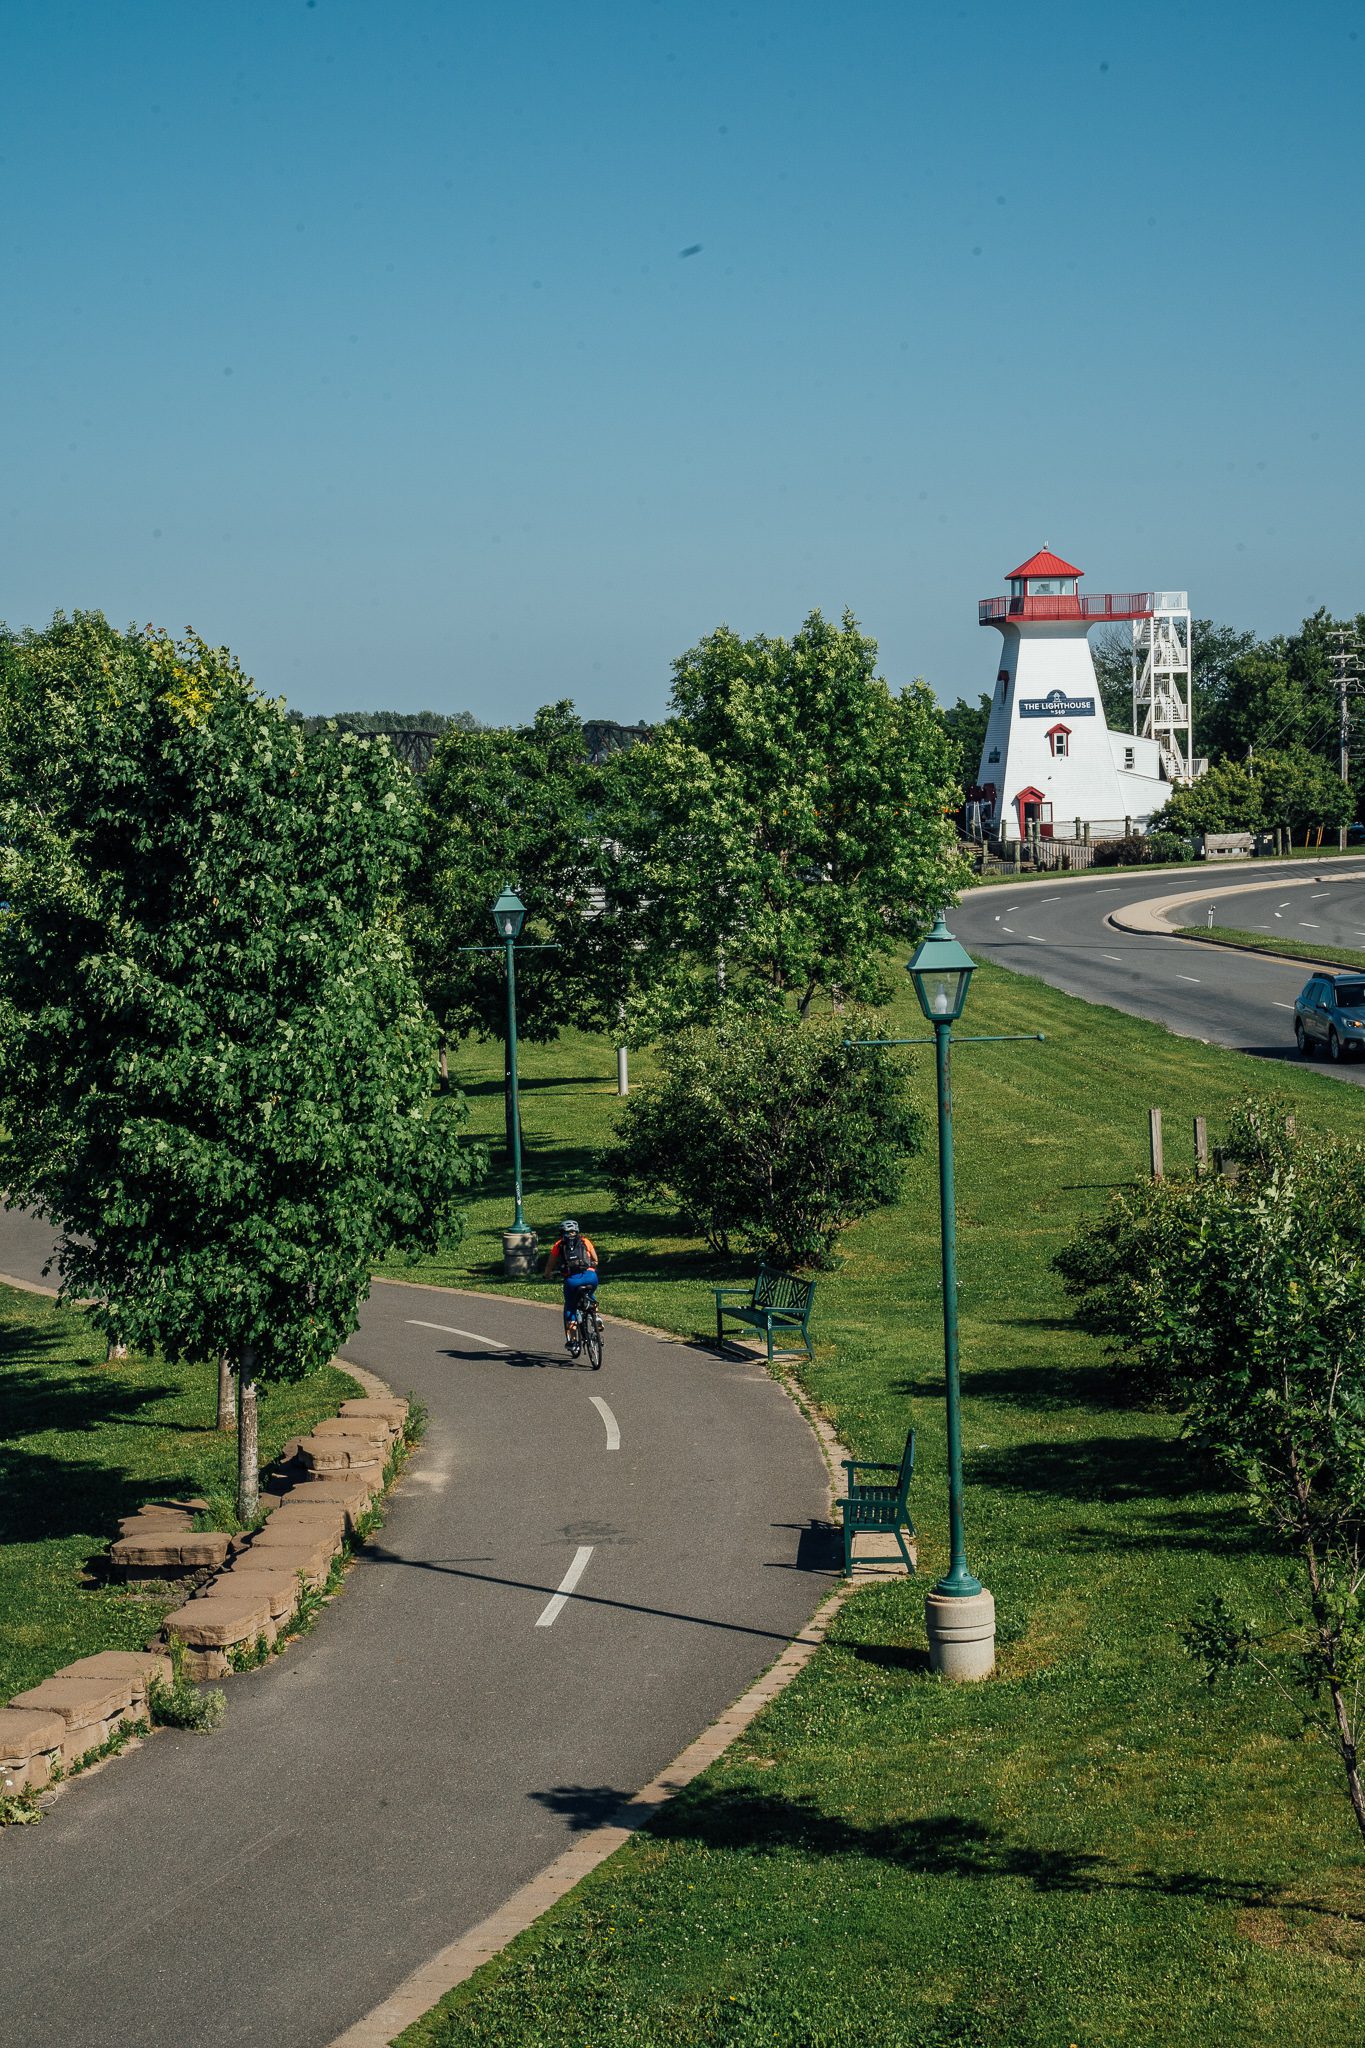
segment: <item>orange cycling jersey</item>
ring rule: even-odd
[[[557,1238],[547,1259],[546,1274],[552,1276],[562,1268],[561,1254],[564,1238]],[[595,1247],[586,1234],[580,1234],[579,1241],[582,1245],[589,1264],[594,1270],[598,1267],[598,1261]]]

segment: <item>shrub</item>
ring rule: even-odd
[[[618,1118],[618,1144],[603,1162],[617,1196],[672,1207],[716,1250],[739,1250],[788,1265],[830,1264],[833,1245],[845,1226],[899,1196],[906,1164],[922,1145],[923,1121],[910,1100],[906,1067],[887,1047],[847,1044],[877,1034],[867,1019],[852,1013],[805,1021],[790,1014],[729,1020],[716,1031],[686,1030],[663,1044],[660,1082],[630,1097]]]
[[[1237,1171],[1148,1184],[1123,1193],[1055,1262],[1087,1326],[1109,1339],[1113,1355],[1135,1367],[1149,1391],[1184,1410],[1186,1436],[1225,1472],[1288,1567],[1276,1620],[1243,1622],[1216,1596],[1190,1626],[1186,1644],[1211,1672],[1251,1661],[1298,1699],[1307,1726],[1336,1747],[1358,1828],[1365,1839],[1365,1373],[1365,1146],[1349,1140],[1303,1140],[1279,1105],[1252,1103],[1235,1116],[1223,1160]]]
[[[1182,863],[1192,861],[1195,857],[1194,848],[1189,839],[1174,831],[1159,830],[1148,834],[1145,843],[1146,857],[1154,863]]]
[[[1132,834],[1111,839],[1095,841],[1093,852],[1093,866],[1106,867],[1137,865],[1144,859],[1144,840],[1139,834]]]

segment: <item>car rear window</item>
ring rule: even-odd
[[[1365,981],[1354,983],[1337,983],[1335,991],[1335,996],[1338,1007],[1349,1009],[1365,1007]]]

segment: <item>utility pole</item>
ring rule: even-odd
[[[1328,628],[1329,657],[1338,704],[1339,764],[1341,781],[1349,787],[1349,758],[1351,727],[1350,699],[1360,686],[1354,629],[1347,626]],[[1339,826],[1339,850],[1345,851],[1347,843],[1347,825]]]

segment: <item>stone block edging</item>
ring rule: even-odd
[[[315,1476],[301,1462],[295,1478],[275,1467],[262,1498],[275,1500],[262,1529],[244,1540],[189,1528],[198,1502],[150,1504],[120,1525],[136,1524],[136,1534],[117,1538],[111,1549],[125,1552],[129,1576],[156,1576],[155,1557],[175,1551],[177,1568],[212,1571],[178,1610],[168,1616],[159,1637],[142,1652],[105,1651],[79,1658],[0,1706],[0,1794],[10,1800],[55,1793],[74,1767],[85,1768],[151,1729],[147,1695],[153,1679],[167,1685],[174,1675],[170,1641],[180,1643],[182,1675],[192,1680],[225,1676],[238,1652],[264,1657],[288,1628],[306,1595],[320,1590],[361,1517],[384,1494],[384,1470],[407,1422],[408,1404],[375,1375],[338,1358],[335,1363],[362,1386],[362,1397],[341,1404],[340,1417],[354,1406],[361,1435],[331,1440],[364,1445],[376,1461],[339,1475]],[[382,1449],[372,1440],[377,1420],[386,1423]]]

